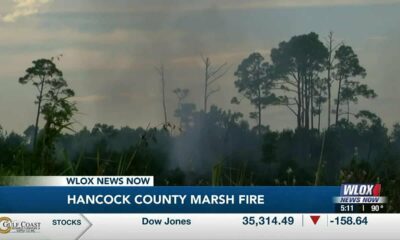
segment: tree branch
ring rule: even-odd
[[[207,98],[211,96],[213,94],[219,91],[220,91],[220,87],[217,88],[212,90],[207,93]]]
[[[289,106],[291,105],[286,105],[284,106],[288,107],[288,108],[295,116],[299,116],[298,115],[295,110],[294,110]]]

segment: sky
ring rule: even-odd
[[[154,67],[164,63],[167,88],[167,106],[169,118],[174,122],[173,113],[177,106],[177,98],[172,92],[175,88],[187,88],[191,91],[187,101],[195,103],[200,109],[202,105],[203,79],[204,71],[200,56],[208,56],[215,65],[227,62],[231,69],[216,83],[222,90],[211,97],[210,102],[224,109],[243,112],[247,118],[253,107],[244,101],[239,107],[230,103],[231,98],[237,95],[234,73],[240,61],[254,51],[260,52],[268,61],[270,50],[293,36],[315,31],[323,42],[331,30],[337,42],[343,42],[353,47],[367,71],[367,76],[363,81],[376,91],[378,98],[373,100],[362,100],[352,111],[367,109],[380,115],[388,128],[400,120],[400,80],[398,76],[398,68],[400,60],[400,0],[182,0],[0,0],[0,125],[8,131],[22,132],[35,120],[35,90],[33,86],[19,84],[18,80],[35,59],[63,55],[58,64],[70,86],[76,93],[75,100],[79,111],[74,119],[77,131],[84,126],[91,128],[97,122],[123,126],[155,126],[163,121],[160,79]],[[295,128],[296,121],[290,111],[282,106],[268,107],[263,113],[263,124],[268,125],[273,129]],[[322,121],[326,123],[326,115]]]

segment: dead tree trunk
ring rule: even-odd
[[[160,67],[155,67],[156,70],[160,76],[160,78],[162,86],[162,102],[164,118],[164,124],[167,124],[168,122],[167,115],[166,100],[165,87],[166,89],[165,82],[165,71],[163,63],[162,65],[161,63]]]
[[[213,67],[211,61],[209,57],[203,57],[202,55],[202,59],[204,66],[205,71],[204,80],[204,104],[203,109],[205,113],[208,111],[208,101],[210,97],[210,96],[219,91],[220,91],[220,87],[212,88],[212,84],[213,84],[225,75],[229,69],[227,66],[227,62],[222,64],[217,67]]]

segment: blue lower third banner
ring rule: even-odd
[[[0,212],[7,213],[316,213],[335,213],[333,198],[340,195],[340,187],[111,187],[0,187]]]

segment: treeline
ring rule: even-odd
[[[215,167],[232,170],[232,183],[236,182],[235,172],[242,170],[241,174],[248,174],[243,184],[274,184],[280,177],[282,173],[290,168],[296,176],[295,184],[310,185],[315,184],[318,170],[320,175],[319,184],[336,184],[340,182],[341,171],[352,163],[364,163],[372,167],[371,172],[375,177],[380,177],[378,165],[390,172],[399,172],[400,146],[400,125],[396,124],[391,132],[386,128],[379,117],[365,111],[356,124],[342,120],[335,126],[321,133],[316,130],[308,131],[303,129],[278,131],[272,131],[267,128],[260,138],[256,128],[252,128],[241,114],[225,111],[212,105],[209,112],[194,111],[187,117],[193,120],[184,131],[177,126],[163,126],[145,129],[141,128],[133,129],[129,127],[116,128],[105,124],[97,124],[91,129],[84,128],[76,133],[64,133],[56,140],[53,161],[43,166],[43,173],[56,174],[73,171],[78,174],[142,174],[161,175],[178,168],[191,179],[186,179],[182,182],[170,184],[198,184],[197,177],[202,182],[211,184],[211,175]],[[29,174],[30,158],[34,157],[33,142],[34,135],[31,126],[21,135],[2,131],[0,135],[0,164],[6,169],[20,168],[24,164],[24,173]]]
[[[209,113],[194,111],[191,116],[193,123],[182,133],[179,127],[171,126],[145,129],[141,128],[133,129],[128,127],[118,128],[103,124],[97,124],[90,130],[85,128],[74,134],[63,133],[58,139],[55,145],[55,152],[52,162],[43,166],[35,160],[31,145],[33,138],[32,131],[25,131],[24,135],[2,133],[0,137],[0,166],[2,175],[43,175],[155,175],[156,185],[335,185],[345,182],[381,182],[384,186],[385,194],[389,194],[391,201],[398,201],[400,194],[398,185],[400,173],[400,125],[396,124],[392,131],[387,130],[378,116],[365,112],[356,124],[342,120],[336,125],[321,133],[316,130],[308,131],[303,129],[278,131],[265,130],[261,139],[256,128],[251,128],[241,115],[211,106]]]
[[[332,125],[331,114],[335,114],[335,125],[343,115],[349,123],[350,117],[357,114],[351,111],[351,104],[357,103],[360,97],[369,98],[376,98],[376,93],[360,80],[366,77],[366,70],[361,66],[357,55],[351,47],[342,43],[335,44],[332,32],[325,44],[321,41],[316,33],[312,33],[292,37],[289,41],[282,41],[278,47],[272,49],[269,57],[271,62],[266,61],[262,54],[257,52],[251,54],[241,62],[235,73],[236,78],[235,85],[242,97],[234,97],[231,102],[239,104],[242,98],[247,98],[256,110],[249,115],[256,120],[258,127],[262,128],[262,110],[271,105],[282,105],[288,108],[295,118],[297,129],[321,129],[321,117],[323,109],[326,109],[328,119],[325,125],[329,127]],[[334,88],[338,92],[333,94]]]

